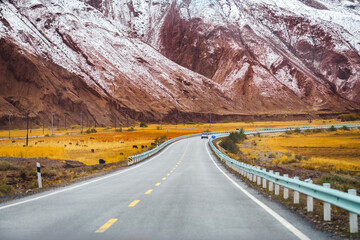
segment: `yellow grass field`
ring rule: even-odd
[[[293,163],[308,169],[312,169],[330,172],[334,170],[341,170],[354,172],[359,171],[360,173],[360,130],[355,130],[349,131],[339,130],[335,132],[326,132],[308,134],[296,133],[289,135],[284,134],[277,136],[265,136],[250,138],[247,142],[253,147],[241,148],[241,150],[245,155],[257,158],[261,154],[273,154],[277,152],[286,153],[283,155],[275,155],[271,163],[280,164]],[[306,156],[307,158],[301,160],[297,159],[295,155]]]
[[[246,129],[253,128],[291,126],[328,124],[339,124],[340,120],[315,120],[310,124],[306,121],[288,121],[260,122],[218,123],[212,124],[210,129],[209,123],[187,124],[181,124],[175,125],[163,124],[160,131],[160,124],[150,124],[145,128],[140,128],[139,125],[135,126],[133,131],[128,131],[128,128],[123,128],[123,132],[115,132],[114,128],[108,127],[96,128],[97,133],[86,134],[68,135],[66,133],[80,132],[79,128],[55,130],[54,134],[66,134],[60,136],[37,138],[29,139],[29,147],[22,147],[25,143],[25,139],[6,140],[0,141],[0,156],[5,157],[47,158],[53,159],[74,160],[80,161],[88,165],[98,164],[98,160],[102,158],[108,163],[122,161],[126,160],[128,156],[142,152],[141,145],[145,145],[150,146],[154,139],[160,136],[167,135],[171,138],[189,134],[198,133],[208,130],[213,131],[233,130],[237,128],[242,128]],[[11,130],[11,137],[21,137],[26,136],[26,130]],[[42,129],[33,129],[29,136],[43,135]],[[4,138],[8,137],[8,131],[4,130],[0,132],[0,138]],[[51,135],[51,129],[45,129],[45,134]],[[132,145],[137,145],[139,149],[133,149]]]

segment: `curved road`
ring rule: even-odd
[[[8,240],[17,239],[60,239],[135,239],[139,240],[148,239],[252,239],[329,239],[329,235],[315,230],[306,222],[280,205],[269,200],[250,188],[222,167],[210,151],[206,141],[197,137],[179,141],[169,146],[159,154],[144,162],[108,175],[55,190],[46,192],[0,205],[0,239]]]

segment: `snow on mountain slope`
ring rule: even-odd
[[[175,111],[200,113],[213,112],[219,113],[298,112],[313,110],[351,110],[360,108],[360,28],[359,1],[301,0],[159,0],[79,0],[70,1],[60,0],[2,0],[0,4],[0,37],[15,43],[21,50],[55,64],[78,76],[102,96],[116,101],[120,106],[139,112],[146,112],[150,118]]]
[[[110,96],[119,101],[122,106],[141,112],[161,112],[166,113],[173,109],[185,112],[209,112],[210,107],[215,111],[224,113],[232,108],[220,86],[209,79],[182,67],[166,58],[151,47],[140,40],[128,35],[128,28],[119,23],[107,18],[101,13],[90,6],[80,1],[48,0],[24,0],[12,2],[4,1],[0,3],[1,8],[0,37],[11,40],[27,52],[50,61],[79,76],[90,86],[103,96]]]
[[[310,105],[316,109],[342,106],[357,107],[360,100],[360,56],[360,17],[356,9],[360,8],[358,2],[301,0],[290,1],[284,0],[275,1],[271,0],[203,0],[143,1],[121,0],[92,0],[87,2],[106,14],[107,16],[131,27],[131,32],[157,49],[170,59],[187,68],[195,71],[221,84],[231,93],[236,104],[240,105],[249,99],[238,92],[246,89],[245,81],[250,82],[258,88],[245,90],[271,99],[258,100],[259,105],[280,98],[291,98],[292,105]],[[267,88],[259,86],[261,76],[267,76]],[[250,80],[245,79],[249,75],[238,75],[239,71],[243,73],[251,72]],[[244,68],[249,61],[249,72]],[[121,10],[115,6],[123,5]],[[250,110],[241,106],[242,110]]]

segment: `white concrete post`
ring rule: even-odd
[[[37,165],[37,170],[38,184],[39,188],[42,188],[42,182],[40,168],[40,164],[38,161],[36,165]]]
[[[307,211],[309,212],[313,212],[313,197],[309,196],[307,196]],[[312,180],[307,181],[310,183],[312,183]]]
[[[267,186],[267,182],[265,178],[263,178],[262,181],[262,187],[266,189]],[[264,167],[263,171],[266,172],[266,170]]]
[[[272,192],[273,190],[273,182],[271,181],[269,181],[269,191]],[[269,173],[272,174],[273,174],[273,170],[270,170]]]
[[[324,202],[324,221],[331,221],[331,205],[328,203]],[[325,183],[322,185],[326,188],[330,188],[330,183]]]
[[[255,182],[256,182],[256,180],[257,176],[254,174],[253,173],[253,177],[252,181]]]
[[[299,192],[298,191],[294,191],[294,204],[299,204]],[[294,177],[295,180],[299,180],[299,177],[295,176],[297,177]]]
[[[261,177],[259,176],[257,176],[257,185],[261,185]]]
[[[351,213],[349,213],[350,229],[350,233],[358,233],[358,215],[354,213],[349,212]],[[356,190],[354,189],[350,189],[349,188],[348,193],[352,195],[356,195]]]
[[[275,183],[275,195],[279,195],[280,191],[280,186],[279,185]],[[275,175],[279,176],[281,174],[279,172],[275,172]]]
[[[288,199],[289,197],[289,192],[288,188],[285,188],[284,186],[284,194],[283,192],[284,199]],[[288,178],[288,174],[284,174],[283,176],[287,178]]]

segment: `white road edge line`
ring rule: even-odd
[[[90,181],[71,187],[65,187],[64,189],[55,191],[48,194],[43,195],[29,199],[17,202],[3,206],[0,207],[0,210],[20,205],[26,203],[41,199],[64,192],[76,189],[96,182],[122,174],[135,169],[144,165],[150,162],[155,159],[155,158],[160,156],[166,151],[170,149],[173,145],[172,143],[168,148],[165,149],[160,153],[152,157],[148,160],[142,163],[138,164],[137,165],[124,170],[119,170],[119,172],[112,174],[107,175],[103,177],[97,178],[94,180]]]
[[[303,240],[309,240],[311,239],[295,227],[285,219],[278,214],[269,207],[255,197],[243,188],[226,174],[218,165],[214,160],[210,153],[209,152],[207,143],[206,141],[205,146],[206,150],[210,158],[219,171],[232,183],[240,190],[252,200],[256,203],[272,216],[277,220],[284,226],[300,239]]]

